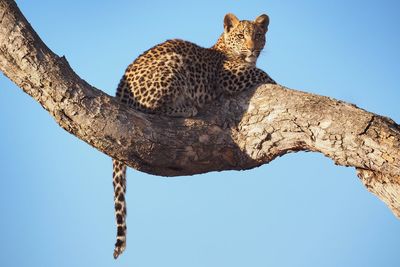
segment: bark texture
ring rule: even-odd
[[[326,97],[289,89],[279,85],[260,85],[231,98],[223,98],[209,106],[195,118],[187,119],[171,118],[141,113],[117,102],[114,98],[91,86],[75,74],[64,57],[57,56],[44,44],[21,13],[13,0],[0,0],[0,68],[3,73],[44,107],[62,128],[103,152],[140,171],[165,176],[191,175],[213,171],[249,169],[269,162],[275,158],[290,152],[303,151],[318,151],[333,160],[335,164],[355,167],[359,177],[366,187],[388,205],[395,215],[400,217],[400,127],[393,120],[362,110],[354,105]]]

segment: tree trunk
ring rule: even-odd
[[[224,97],[204,109],[195,119],[173,118],[147,114],[136,111],[88,84],[75,74],[64,57],[58,57],[41,40],[21,13],[13,0],[0,0],[0,68],[3,73],[45,108],[62,128],[106,154],[121,161],[138,170],[153,174],[165,176],[192,175],[212,171],[249,169],[269,162],[278,156],[297,151],[317,151],[332,159],[338,165],[353,166],[364,185],[388,205],[396,216],[400,217],[400,127],[393,120],[362,110],[354,105],[326,97],[289,89],[279,85],[261,85],[230,98]]]

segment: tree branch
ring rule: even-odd
[[[303,151],[319,151],[339,165],[355,167],[361,180],[370,191],[374,193],[388,205],[396,215],[400,218],[400,127],[393,120],[362,110],[354,105],[326,97],[289,89],[278,85],[261,85],[257,88],[252,88],[233,98],[222,98],[205,109],[199,116],[189,119],[172,118],[142,113],[120,103],[103,92],[91,86],[75,74],[64,57],[58,57],[44,44],[21,13],[13,0],[0,0],[0,68],[3,73],[44,107],[62,128],[106,154],[121,161],[138,170],[157,175],[170,176],[198,174],[213,171],[249,169],[270,162],[275,158],[290,152]]]

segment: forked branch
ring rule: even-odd
[[[149,173],[166,176],[189,175],[212,171],[248,169],[268,163],[278,156],[297,151],[313,151],[320,152],[333,160],[335,164],[355,167],[360,178],[368,189],[389,205],[395,215],[400,216],[400,127],[392,120],[363,110],[351,104],[325,97],[293,90],[277,85],[261,85],[257,88],[252,88],[232,98],[224,98],[206,108],[198,117],[190,119],[171,118],[141,113],[117,102],[114,98],[91,86],[75,74],[64,57],[58,57],[44,44],[21,13],[13,0],[0,0],[0,69],[10,79],[45,108],[62,128],[106,154],[122,161],[133,168]]]

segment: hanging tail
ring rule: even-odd
[[[113,159],[113,177],[114,195],[115,213],[117,229],[117,235],[114,252],[113,256],[116,260],[120,254],[122,254],[125,249],[126,245],[126,232],[127,228],[126,225],[126,203],[125,199],[126,187],[126,165],[120,161]]]

